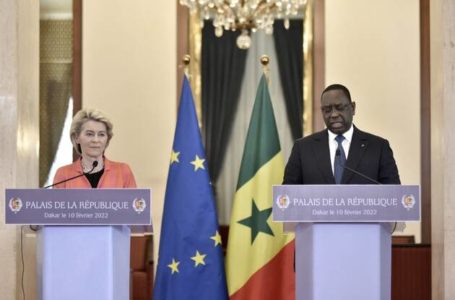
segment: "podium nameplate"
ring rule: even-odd
[[[12,224],[57,225],[147,225],[151,224],[151,191],[148,189],[48,189],[7,189],[5,196],[5,224]]]
[[[420,221],[420,187],[416,185],[282,185],[273,187],[273,220],[281,222],[384,222],[407,221]]]

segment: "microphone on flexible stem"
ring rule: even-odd
[[[45,189],[55,186],[68,181],[78,178],[82,176],[84,176],[91,173],[98,165],[98,161],[96,159],[94,162],[93,160],[92,168],[91,170],[87,172],[83,172],[83,173],[66,179],[62,181],[56,183],[43,187]]]
[[[366,179],[371,182],[375,184],[381,185],[381,183],[374,179],[353,169],[347,166],[345,165],[347,164],[342,164],[338,161],[340,166],[344,169],[345,169],[353,173],[362,177],[362,178]],[[339,148],[338,150],[337,148],[335,156],[340,156],[340,154],[341,156]]]
[[[90,174],[98,165],[98,161],[95,160],[92,165],[92,169],[90,171],[86,172],[83,173],[76,176],[71,177],[62,181],[56,183],[43,187],[43,189],[47,189],[49,188],[65,182],[78,178],[87,174]],[[29,227],[31,230],[36,232],[36,231],[40,230],[42,226],[40,225],[29,225]]]
[[[381,183],[376,180],[351,168],[347,166],[345,165],[347,164],[342,164],[338,161],[339,164],[342,168],[347,170],[355,174],[360,176],[365,179],[375,184],[382,185]],[[392,230],[392,235],[395,231],[397,226],[397,222],[394,222]],[[337,148],[335,156],[340,156],[341,154],[339,148],[338,150]]]

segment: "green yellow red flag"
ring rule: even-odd
[[[295,299],[294,246],[294,236],[290,234],[283,234],[283,225],[272,221],[272,186],[282,183],[284,166],[275,119],[265,76],[263,75],[259,84],[247,135],[231,217],[228,242],[226,266],[229,296],[231,300],[289,300]]]

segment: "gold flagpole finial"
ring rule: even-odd
[[[263,67],[263,70],[264,74],[266,77],[268,84],[270,84],[269,71],[269,65],[270,59],[268,55],[262,55],[260,59],[260,61]]]
[[[182,62],[184,66],[184,71],[185,75],[189,78],[190,77],[189,74],[189,65],[191,61],[191,59],[190,55],[186,54],[185,54],[182,59]]]
[[[260,61],[264,68],[266,68],[268,65],[270,60],[268,56],[266,55],[262,55],[260,59]]]

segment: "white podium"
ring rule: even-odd
[[[273,187],[274,200],[273,205],[273,220],[284,223],[285,231],[295,231],[296,244],[296,300],[391,300],[391,235],[395,221],[420,221],[420,188],[416,186],[388,185],[282,185]]]
[[[129,300],[130,250],[130,230],[128,226],[45,226],[38,233],[37,247],[38,299],[47,300]]]
[[[315,300],[389,300],[391,295],[391,226],[387,223],[380,224],[376,223],[348,223],[344,224],[322,223],[306,224],[302,223],[296,226],[296,299]]]
[[[151,190],[144,189],[7,189],[5,195],[5,224],[26,224],[45,225],[37,232],[37,299],[48,300],[128,300],[130,296],[130,225],[151,225]]]

